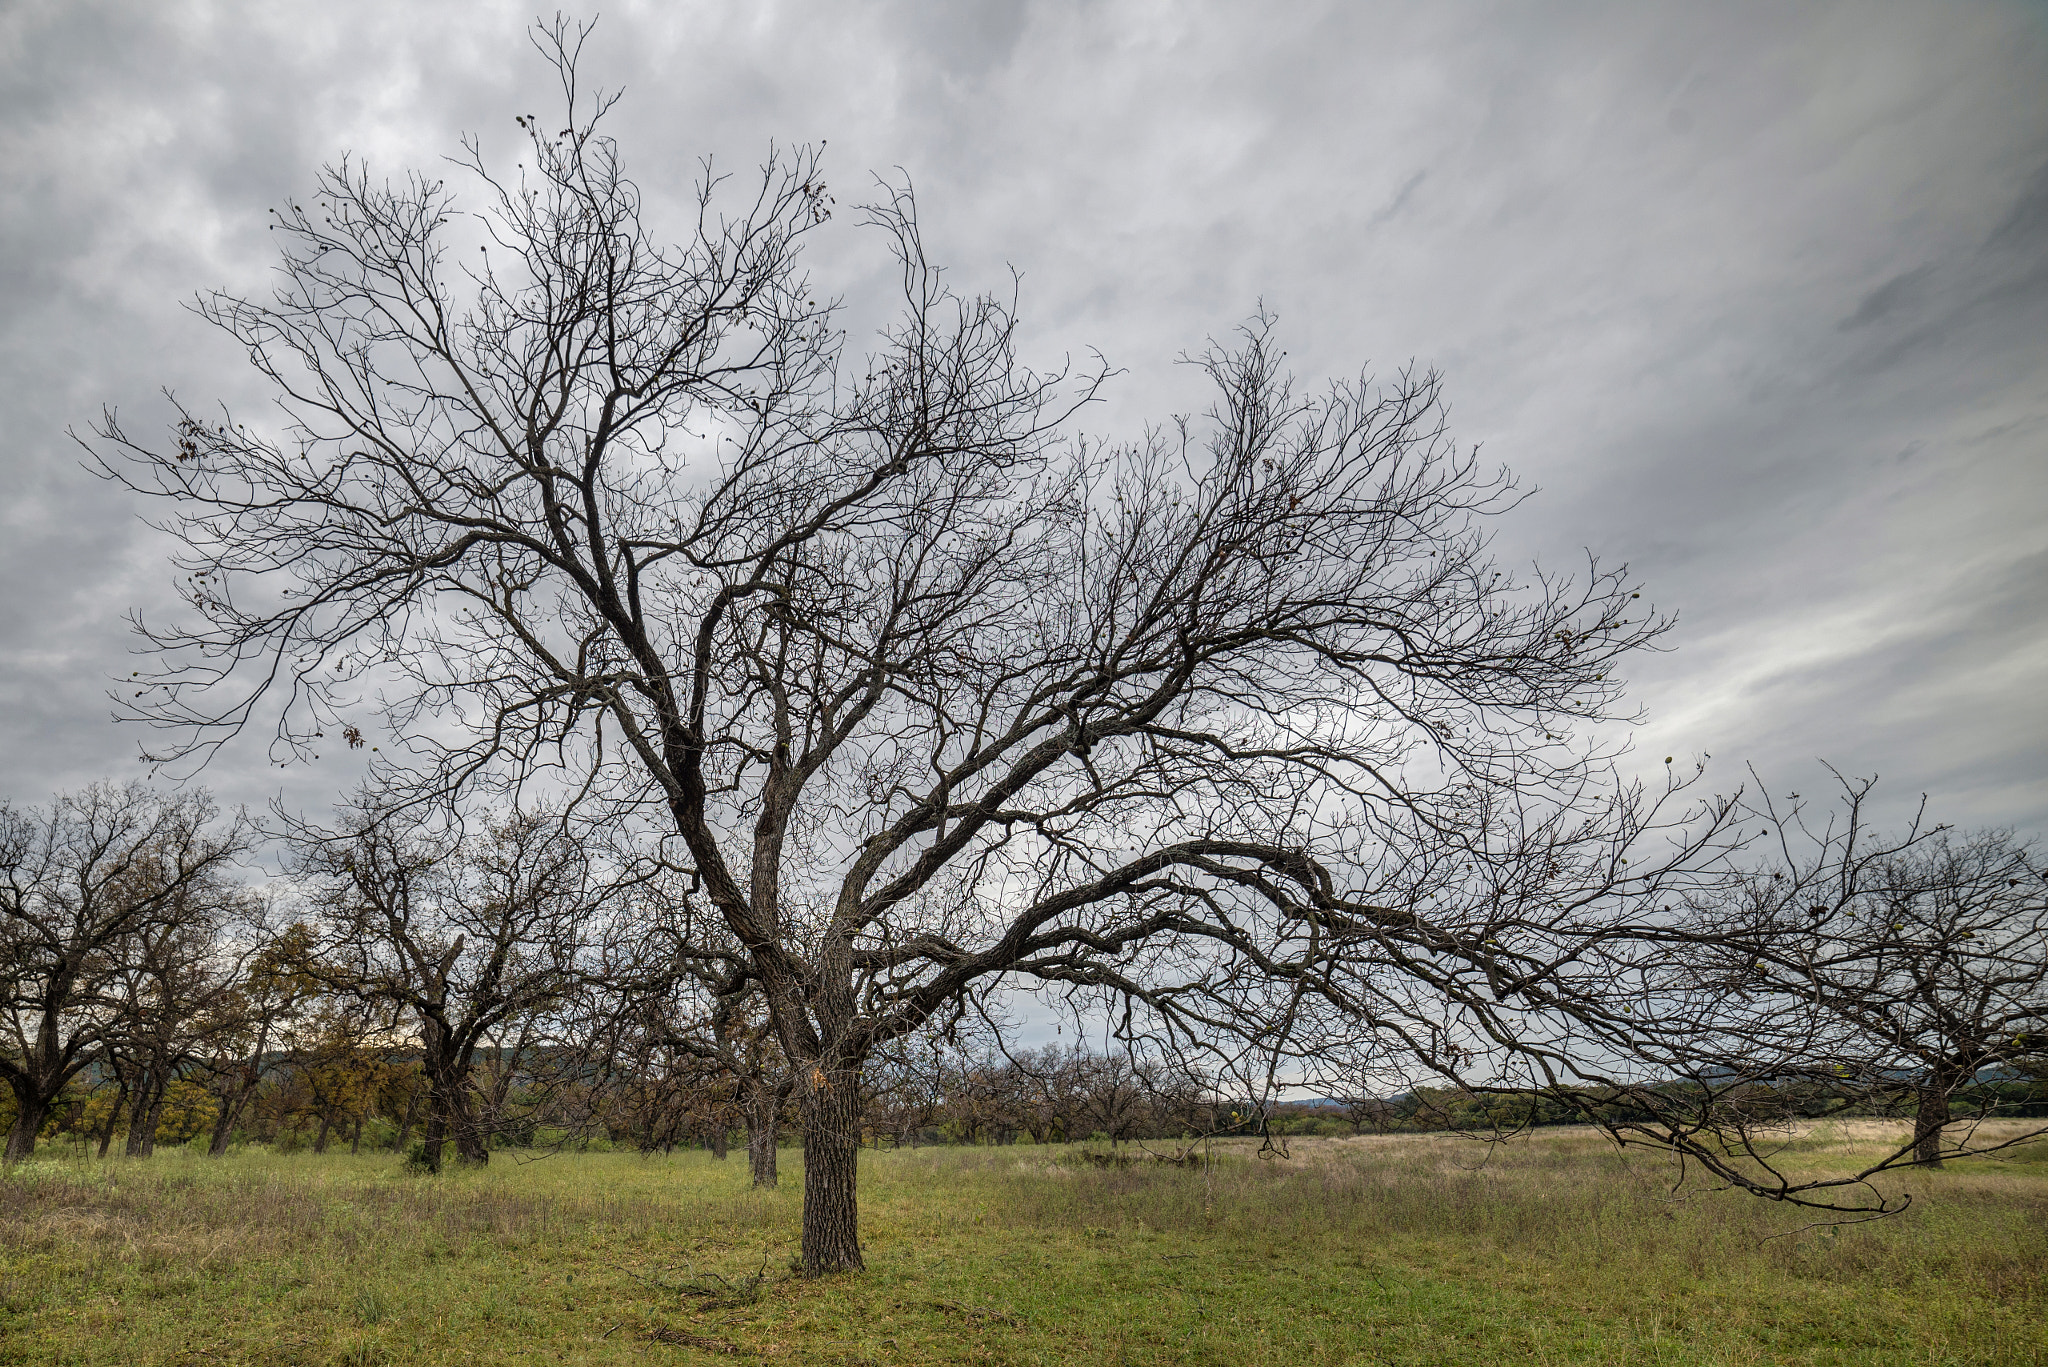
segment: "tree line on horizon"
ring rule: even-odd
[[[679,906],[663,901],[670,870],[629,858],[593,859],[594,834],[533,817],[469,830],[417,820],[409,840],[392,814],[323,832],[301,825],[287,885],[256,889],[232,876],[253,835],[245,818],[218,816],[202,793],[167,794],[100,785],[38,809],[0,808],[0,944],[15,968],[3,977],[12,1037],[0,1060],[11,1090],[0,1102],[10,1157],[27,1157],[39,1139],[144,1158],[159,1144],[203,1143],[210,1157],[249,1142],[286,1150],[391,1149],[422,1170],[439,1171],[444,1148],[479,1163],[495,1148],[706,1148],[722,1159],[735,1136],[746,1147],[755,1185],[775,1185],[793,1083],[759,1007],[702,967],[675,972]],[[1172,1156],[1201,1138],[1448,1130],[1493,1137],[1544,1124],[1599,1124],[1619,1133],[1717,1109],[1754,1127],[1818,1117],[1917,1115],[1926,1104],[1940,1124],[2048,1116],[2048,1048],[1989,1030],[1997,964],[2015,927],[2000,918],[2028,867],[2024,848],[1996,834],[1916,850],[1911,887],[1895,874],[1884,886],[1890,916],[1915,897],[1948,903],[1943,947],[1923,946],[1904,971],[1925,980],[1950,972],[1925,1004],[1951,1013],[1920,1022],[1923,1069],[1888,1048],[1777,1079],[1739,1070],[1694,1087],[1667,1078],[1649,1089],[1417,1086],[1392,1094],[1341,1088],[1312,1104],[1282,1100],[1275,1076],[1202,1070],[1195,1054],[1010,1046],[988,1018],[883,1053],[859,1077],[860,1142],[881,1145],[1167,1141]],[[1856,974],[1837,936],[1831,991]],[[1772,869],[1733,902],[1788,882]],[[1845,1008],[1895,1012],[1897,1004],[1845,999]],[[1914,1133],[1914,1161],[1941,1161],[1924,1149],[1926,1125]],[[1898,954],[1903,921],[1873,951]],[[1812,953],[1779,940],[1772,955]]]

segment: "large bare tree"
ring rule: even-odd
[[[1447,438],[1435,374],[1293,388],[1264,317],[1191,361],[1215,392],[1209,412],[1106,444],[1072,430],[1106,373],[1027,369],[1007,297],[957,294],[928,260],[909,190],[887,188],[860,220],[893,256],[902,309],[864,354],[845,349],[838,305],[804,274],[799,248],[828,223],[832,203],[813,150],[776,154],[743,186],[706,169],[678,240],[665,238],[576,77],[574,31],[542,34],[565,96],[557,121],[525,119],[522,169],[494,175],[477,140],[457,162],[469,199],[435,175],[387,181],[346,160],[276,219],[283,264],[270,298],[205,295],[198,312],[240,344],[279,397],[275,421],[182,410],[169,448],[132,436],[109,413],[94,444],[110,476],[163,501],[194,624],[145,628],[159,653],[129,711],[164,730],[157,757],[189,760],[258,725],[280,760],[369,741],[420,792],[549,776],[658,830],[740,951],[795,1079],[805,1158],[804,1264],[814,1273],[856,1267],[857,1070],[872,1051],[968,994],[1008,981],[1122,995],[1171,1029],[1284,1028],[1306,996],[1355,1009],[1385,976],[1458,991],[1539,982],[1625,870],[1613,854],[1656,818],[1575,736],[1617,708],[1619,660],[1664,630],[1619,570],[1516,579],[1488,554],[1486,524],[1520,495]]]

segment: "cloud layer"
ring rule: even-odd
[[[1029,349],[1048,361],[1095,346],[1127,372],[1095,422],[1124,432],[1202,400],[1174,358],[1267,304],[1304,378],[1418,361],[1446,372],[1457,432],[1543,490],[1501,534],[1503,555],[1569,564],[1587,549],[1630,562],[1657,602],[1682,614],[1673,649],[1636,670],[1644,755],[1710,752],[1722,787],[1753,761],[1775,787],[1810,789],[1821,756],[1962,823],[2048,828],[2048,632],[2048,52],[2039,6],[1250,6],[1053,2],[981,5],[646,5],[606,8],[585,71],[627,92],[613,129],[657,206],[675,204],[706,154],[745,169],[773,142],[829,140],[835,194],[851,204],[874,170],[915,180],[934,252],[970,287],[1022,270]],[[517,149],[513,115],[553,108],[516,6],[29,2],[0,16],[0,395],[6,498],[0,520],[0,795],[23,799],[136,768],[134,738],[107,724],[107,681],[128,672],[123,614],[167,606],[166,546],[126,501],[85,475],[65,434],[113,403],[141,428],[161,413],[157,390],[260,406],[240,359],[180,306],[203,287],[263,288],[266,212],[345,148],[392,172],[433,165],[468,130],[506,159]],[[225,797],[326,803],[339,771],[273,769],[253,744],[208,775]],[[850,228],[829,240],[816,266],[860,302],[880,265]]]

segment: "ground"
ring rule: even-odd
[[[2048,1145],[1894,1182],[1916,1198],[1904,1216],[1839,1228],[1736,1192],[1670,1198],[1670,1168],[1581,1131],[1553,1130],[1489,1150],[1449,1135],[1296,1141],[1288,1158],[1259,1160],[1248,1147],[1215,1145],[1208,1166],[1098,1166],[1077,1147],[950,1148],[864,1154],[861,1202],[867,1274],[810,1282],[791,1275],[802,1181],[796,1154],[786,1153],[781,1191],[749,1192],[743,1158],[718,1163],[706,1153],[497,1155],[487,1169],[411,1176],[390,1156],[160,1153],[150,1160],[99,1162],[56,1151],[0,1176],[0,1363],[582,1364],[777,1361],[813,1363],[1256,1363],[2002,1364],[2048,1364]],[[1838,1166],[1886,1138],[1870,1123],[1800,1138],[1796,1163]]]

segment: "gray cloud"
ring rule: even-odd
[[[1304,377],[1419,360],[1447,372],[1457,432],[1544,489],[1501,539],[1503,555],[1568,564],[1585,546],[1630,562],[1659,603],[1682,611],[1673,651],[1642,662],[1643,755],[1708,751],[1726,784],[1746,761],[1806,792],[1819,755],[1962,819],[2048,827],[2048,710],[2040,706],[2048,498],[2048,30],[2027,5],[1226,7],[1049,0],[996,6],[682,5],[606,9],[587,70],[626,92],[616,130],[656,209],[677,205],[702,154],[743,170],[773,142],[829,139],[836,194],[850,205],[872,169],[903,168],[918,184],[931,243],[967,286],[1023,269],[1028,343],[1048,360],[1095,345],[1129,371],[1095,421],[1120,430],[1202,401],[1174,357],[1268,302]],[[24,797],[135,768],[133,739],[107,724],[103,681],[126,673],[123,613],[167,609],[165,548],[125,501],[83,474],[63,433],[113,402],[140,425],[161,415],[156,390],[262,408],[238,358],[178,306],[202,287],[260,288],[268,265],[263,212],[345,148],[388,170],[431,165],[471,129],[491,156],[514,152],[512,115],[551,107],[516,7],[153,4],[43,0],[0,15],[0,456],[10,493],[0,512],[0,794]],[[276,770],[250,745],[208,775],[229,797],[323,802],[342,776],[328,769]],[[864,309],[886,276],[845,213],[816,265]]]
[[[1867,326],[1903,308],[1909,308],[1924,299],[1928,293],[1929,278],[1933,268],[1927,263],[1893,277],[1864,298],[1853,313],[1838,324],[1838,330],[1847,332]]]

